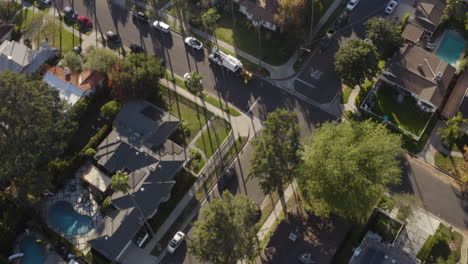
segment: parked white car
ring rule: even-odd
[[[153,23],[153,27],[162,31],[162,32],[169,33],[170,31],[170,26],[167,24],[161,21],[156,21]]]
[[[388,4],[386,8],[385,9],[385,13],[390,14],[392,14],[396,8],[398,4],[398,2],[394,0],[391,0]]]
[[[185,234],[182,232],[180,231],[179,230],[171,240],[168,245],[167,249],[170,254],[173,254],[180,244],[181,244],[185,237]]]
[[[354,9],[359,2],[359,0],[350,0],[349,3],[348,3],[346,8],[351,11],[354,10]]]
[[[203,48],[203,44],[200,41],[193,37],[188,37],[185,39],[185,43],[189,46],[195,49],[200,50]]]

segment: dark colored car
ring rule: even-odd
[[[346,9],[340,16],[336,22],[335,25],[335,27],[339,29],[339,28],[343,28],[347,23],[349,19],[349,13]]]
[[[134,43],[131,43],[130,45],[130,49],[132,53],[143,53],[144,51],[144,49],[140,46]]]
[[[63,12],[66,18],[70,19],[75,20],[77,19],[78,15],[71,7],[65,7],[63,10]]]
[[[228,168],[219,179],[218,182],[218,187],[220,192],[224,191],[235,174],[235,169],[231,167],[232,168]]]
[[[82,15],[78,15],[77,18],[78,23],[82,26],[80,27],[92,27],[92,21],[90,20],[86,17]]]
[[[106,34],[106,36],[108,40],[118,44],[122,42],[121,41],[120,36],[116,33],[112,31],[108,31]]]
[[[133,12],[132,14],[133,18],[142,22],[146,22],[148,21],[148,17],[143,12],[139,11],[137,12]]]

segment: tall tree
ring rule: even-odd
[[[172,5],[176,10],[178,16],[183,19],[185,18],[185,13],[183,12],[187,9],[188,5],[188,0],[173,0],[172,3]]]
[[[460,129],[463,124],[468,124],[468,119],[463,118],[462,113],[458,111],[457,115],[450,119],[445,122],[445,127],[438,130],[439,135],[440,134],[443,141],[445,145],[451,145],[456,140],[462,137],[465,134]]]
[[[143,220],[151,233],[152,236],[154,236],[154,233],[152,229],[148,223],[145,215],[140,207],[134,198],[133,194],[130,193],[131,185],[130,187],[129,179],[130,177],[128,173],[123,171],[118,171],[112,176],[111,181],[111,183],[110,187],[113,191],[118,192],[122,192],[128,196],[133,202],[138,211],[139,211],[141,219]]]
[[[257,233],[259,229],[258,221],[259,219],[259,208],[251,199],[242,194],[234,196],[226,190],[222,195],[222,199],[216,199],[207,206],[201,209],[201,219],[194,223],[195,229],[193,237],[188,245],[189,251],[195,255],[200,261],[216,264],[220,263],[227,264],[234,264],[244,260],[251,260],[255,257],[258,247]]]
[[[67,104],[60,99],[58,91],[49,87],[46,83],[30,79],[23,75],[7,71],[0,74],[0,186],[4,186],[12,183],[18,187],[21,194],[41,192],[50,184],[50,179],[44,172],[48,162],[63,154],[69,137],[75,128],[75,124],[70,121]]]
[[[351,40],[339,49],[339,50],[335,55],[335,66],[336,70],[342,79],[343,83],[353,88],[357,85],[362,84],[366,78],[369,79],[374,77],[378,71],[378,54],[375,45],[370,42],[362,40]]]
[[[68,67],[69,68],[74,72],[81,72],[83,67],[83,64],[82,57],[74,52],[71,51],[71,52],[66,53],[61,61],[61,65],[64,67]]]
[[[388,20],[381,17],[374,17],[366,21],[365,25],[367,29],[366,32],[366,37],[372,40],[373,44],[378,48],[380,52],[389,53],[395,50],[399,45],[401,41],[401,37],[395,26]]]
[[[203,76],[195,71],[194,71],[190,73],[190,74],[187,79],[186,77],[185,83],[186,87],[193,93],[195,93],[195,94],[201,91],[202,91],[202,82]]]
[[[304,23],[305,5],[305,0],[281,0],[276,14],[274,14],[274,20],[281,30],[283,32],[294,27],[295,28],[299,28]]]
[[[217,39],[215,29],[217,25],[219,18],[220,20],[220,16],[218,13],[216,8],[210,8],[202,15],[201,20],[202,18],[202,23],[205,29],[205,31],[211,31],[212,29],[216,42],[216,46],[217,44]]]
[[[127,57],[116,65],[109,76],[112,90],[116,96],[123,100],[130,98],[147,98],[158,93],[159,79],[164,76],[164,70],[159,61],[155,57],[147,55],[143,53],[134,53],[127,56]]]
[[[359,122],[347,122],[339,123],[335,121],[325,123],[313,132],[309,142],[305,147],[303,158],[304,162],[301,168],[298,180],[299,188],[305,199],[306,206],[317,214],[325,216],[332,212],[352,220],[363,220],[372,207],[387,189],[389,184],[394,184],[399,182],[401,174],[398,158],[403,154],[401,137],[389,131],[384,124],[369,121]]]
[[[249,176],[257,177],[260,181],[260,186],[265,194],[270,194],[277,191],[281,198],[284,192],[283,188],[285,184],[289,183],[296,176],[298,167],[301,162],[301,153],[302,147],[299,138],[299,128],[297,118],[295,114],[284,109],[278,109],[268,114],[264,129],[258,136],[253,139],[254,152],[251,161],[251,167],[249,171]],[[286,210],[285,202],[282,197],[283,207]]]
[[[84,64],[85,69],[93,70],[101,73],[106,74],[111,72],[114,65],[118,62],[119,58],[115,53],[110,50],[106,48],[90,46],[87,50],[86,60]]]

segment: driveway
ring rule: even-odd
[[[311,99],[323,104],[332,101],[335,96],[341,91],[341,82],[339,77],[335,71],[334,62],[335,53],[347,42],[352,39],[361,38],[365,38],[365,28],[364,23],[370,18],[374,16],[388,16],[383,12],[389,0],[361,0],[354,10],[351,12],[348,23],[342,29],[338,30],[326,46],[321,52],[317,52],[313,57],[302,73],[298,77],[294,84],[296,90]]]

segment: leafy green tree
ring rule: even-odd
[[[125,100],[129,98],[147,98],[158,93],[159,79],[164,76],[164,70],[159,60],[152,56],[148,56],[142,53],[129,54],[129,55],[117,65],[113,69],[109,77],[111,82],[111,87],[115,95],[121,99]]]
[[[55,158],[63,154],[69,137],[74,130],[76,124],[70,121],[67,104],[60,99],[58,91],[49,87],[46,83],[30,79],[23,75],[7,71],[0,73],[0,151],[0,186],[5,186],[13,183],[19,190],[19,194],[35,193],[42,192],[50,182],[49,177],[43,172],[47,170],[47,164]]]
[[[83,67],[83,61],[80,55],[79,55],[74,52],[70,52],[66,53],[61,61],[61,63],[62,67],[66,67],[70,68],[73,72],[81,72]]]
[[[345,45],[341,47],[335,55],[335,68],[339,75],[341,76],[343,83],[353,88],[357,85],[363,84],[366,78],[370,79],[374,77],[378,71],[378,54],[375,45],[367,41],[361,40],[351,40]]]
[[[85,69],[93,70],[105,74],[110,73],[114,65],[118,62],[119,58],[115,53],[108,49],[100,47],[90,46],[92,47],[87,48],[87,54],[84,66]]]
[[[216,199],[207,206],[201,209],[201,219],[194,223],[195,229],[193,237],[188,245],[189,252],[193,253],[200,261],[216,264],[220,263],[227,264],[234,264],[244,260],[251,260],[255,257],[258,247],[257,233],[259,229],[258,221],[259,219],[259,207],[249,198],[242,194],[234,196],[226,190],[222,195],[222,199]]]
[[[297,118],[295,114],[284,109],[278,109],[268,114],[264,129],[258,136],[253,139],[254,152],[251,161],[251,166],[248,175],[258,178],[260,182],[260,187],[265,194],[270,194],[277,191],[281,198],[284,191],[283,189],[284,185],[290,183],[292,179],[296,176],[298,168],[301,162],[301,154],[302,147],[299,138],[299,128]],[[281,199],[283,203],[283,209],[286,210],[285,201]]]
[[[387,189],[388,185],[398,183],[401,175],[400,163],[398,159],[403,153],[401,136],[390,132],[383,123],[375,123],[367,120],[363,122],[327,122],[315,130],[305,148],[303,158],[304,162],[301,167],[298,179],[298,185],[305,201],[305,205],[317,215],[326,216],[330,213],[334,213],[355,221],[364,220],[367,214]]]
[[[293,27],[298,28],[303,25],[304,21],[305,7],[305,0],[284,0],[279,2],[280,3],[276,13],[273,18],[276,23],[280,28],[282,32]]]
[[[218,13],[216,8],[210,8],[204,13],[203,14],[201,18],[202,19],[202,23],[206,31],[211,31],[212,29],[216,40],[216,34],[215,29],[217,25],[219,18],[220,20],[220,16]]]
[[[174,7],[176,11],[178,16],[184,19],[185,15],[183,12],[187,9],[188,5],[188,0],[173,0],[172,2],[172,6]]]
[[[120,110],[120,105],[117,101],[113,100],[112,100],[103,105],[100,110],[101,116],[102,116],[107,119],[112,119],[117,115]]]
[[[203,76],[194,71],[190,73],[189,77],[185,80],[185,84],[186,86],[191,92],[196,94],[197,93],[201,91],[202,91],[202,82]]]
[[[445,127],[438,130],[439,135],[440,134],[444,144],[449,145],[451,145],[456,140],[460,138],[464,135],[463,131],[460,130],[461,126],[468,123],[468,119],[464,119],[460,111],[459,113],[458,111],[457,115],[450,119],[445,122]]]
[[[445,14],[449,16],[453,16],[456,15],[456,11],[459,10],[463,10],[463,6],[464,2],[463,0],[446,0]]]
[[[380,52],[389,53],[399,46],[401,41],[401,37],[399,33],[393,23],[388,20],[381,17],[374,17],[366,21],[365,25],[367,29],[366,32],[366,37],[372,40],[373,44],[378,48]]]
[[[7,256],[10,255],[14,245],[17,234],[24,231],[25,226],[25,217],[26,215],[23,209],[17,205],[13,199],[9,196],[0,192],[0,206],[2,213],[0,219],[0,234],[2,234],[0,241],[0,256],[3,255]],[[8,261],[1,263],[9,263]]]

